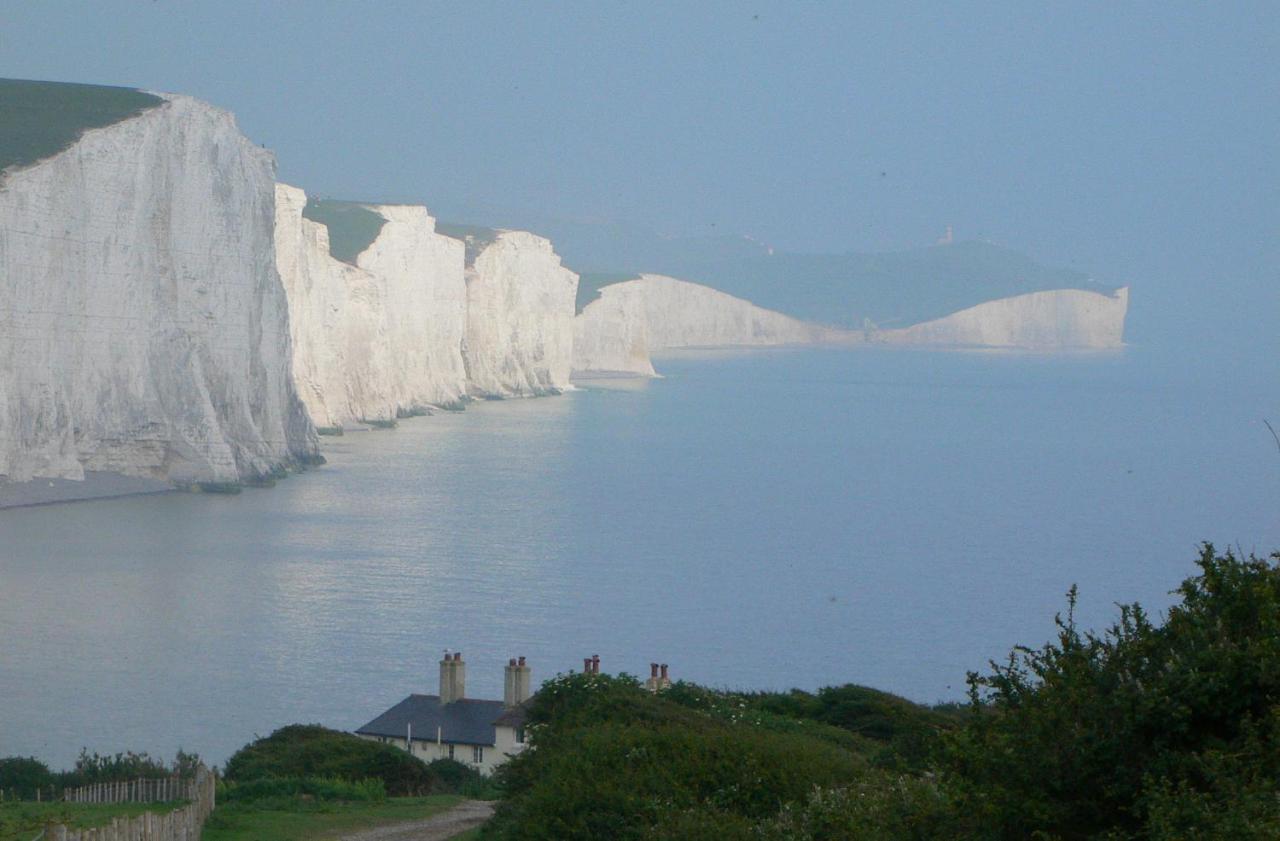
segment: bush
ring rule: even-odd
[[[1200,574],[1184,581],[1163,625],[1155,625],[1139,605],[1122,605],[1119,621],[1100,635],[1080,632],[1074,622],[1075,591],[1070,592],[1067,618],[1059,617],[1057,640],[1039,649],[1019,647],[987,676],[970,675],[972,711],[963,729],[949,738],[943,766],[960,812],[973,821],[972,832],[1000,837],[1123,838],[1274,838],[1280,832],[1280,648],[1280,567],[1268,560],[1220,555],[1206,544],[1199,559]]]
[[[530,747],[498,771],[507,796],[487,832],[504,838],[541,839],[675,837],[726,837],[731,827],[743,828],[776,814],[785,802],[805,798],[815,785],[835,786],[865,773],[866,762],[849,750],[807,735],[775,732],[746,723],[731,723],[646,692],[629,676],[573,675],[547,682],[537,694],[530,711]]]
[[[437,792],[457,794],[473,799],[491,800],[500,797],[500,790],[493,779],[482,774],[476,769],[455,760],[446,758],[434,760],[426,765],[438,782]]]
[[[233,755],[226,765],[224,777],[228,781],[241,783],[268,778],[329,778],[355,782],[372,779],[381,780],[387,794],[393,796],[422,795],[430,793],[438,781],[423,762],[400,749],[315,725],[290,725],[246,746]]]
[[[763,841],[824,841],[828,839],[847,839],[851,841],[900,841],[958,837],[950,808],[942,791],[932,781],[909,776],[873,774],[842,788],[815,788],[805,802],[787,804],[776,817],[759,826],[754,837]]]
[[[0,790],[21,799],[34,798],[37,789],[48,789],[56,784],[56,777],[45,764],[32,757],[0,757]]]
[[[380,802],[386,799],[388,793],[381,779],[367,779],[354,782],[334,777],[269,777],[241,782],[227,782],[220,787],[219,800],[229,802],[255,802],[272,799],[286,799],[305,797],[319,801]]]

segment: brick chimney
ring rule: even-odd
[[[513,708],[525,702],[531,696],[531,669],[527,664],[524,655],[517,658],[511,658],[505,669],[504,694],[504,707]]]
[[[465,698],[465,667],[460,652],[451,654],[446,652],[440,663],[440,689],[439,693],[441,704],[447,704]]]
[[[659,678],[659,663],[650,663],[651,674],[645,685],[648,691],[656,693],[660,689]]]
[[[659,687],[664,689],[669,687],[673,684],[668,675],[668,664],[664,663],[660,665]]]

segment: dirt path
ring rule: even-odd
[[[443,841],[485,822],[493,814],[494,802],[472,800],[463,802],[451,809],[424,820],[390,825],[344,836],[339,841]]]

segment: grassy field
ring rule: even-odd
[[[109,824],[113,817],[138,815],[146,811],[163,812],[179,808],[183,803],[159,804],[115,804],[39,803],[22,801],[0,803],[0,841],[31,841],[49,822],[62,823],[72,827],[86,828]]]
[[[336,259],[354,265],[358,256],[374,242],[386,221],[382,215],[357,202],[309,198],[303,212],[305,218],[325,225],[329,230],[330,254]]]
[[[69,147],[87,130],[113,124],[162,103],[162,98],[129,88],[6,79],[0,79],[0,170],[15,166],[25,166],[53,155]]]
[[[336,838],[343,834],[393,823],[424,819],[456,805],[465,798],[454,795],[434,795],[425,797],[391,798],[381,802],[338,803],[281,798],[250,803],[233,803],[219,806],[206,824],[203,836],[204,841],[320,841]]]

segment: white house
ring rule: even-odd
[[[427,762],[443,758],[453,759],[488,774],[525,748],[525,703],[531,696],[531,670],[524,657],[512,658],[505,668],[505,688],[503,701],[465,698],[465,666],[460,653],[446,653],[440,663],[440,695],[413,694],[354,732],[359,737],[401,747]]]

